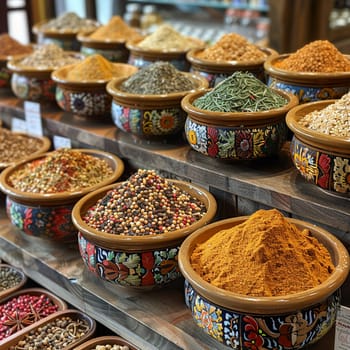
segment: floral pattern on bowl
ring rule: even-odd
[[[7,67],[7,61],[5,60],[0,60],[0,88],[10,88],[11,86],[11,72]]]
[[[269,350],[300,349],[309,344],[315,343],[325,334],[329,331],[335,321],[337,310],[340,304],[339,292],[337,291],[327,298],[324,302],[317,304],[310,308],[283,315],[268,315],[264,316],[241,314],[218,306],[199,295],[192,287],[189,282],[185,279],[185,300],[187,307],[191,310],[192,316],[197,325],[206,333],[221,343],[233,349],[246,350]]]
[[[177,279],[181,276],[177,262],[179,247],[159,249],[150,251],[130,252],[119,251],[105,248],[89,242],[80,232],[78,236],[79,250],[82,258],[87,268],[97,276],[103,280],[114,284],[136,288],[138,287],[145,288],[152,288],[165,285]]]

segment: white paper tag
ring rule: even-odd
[[[14,132],[18,132],[27,133],[27,124],[25,120],[13,117],[11,121],[11,130]]]
[[[24,104],[24,108],[25,118],[27,125],[27,130],[29,134],[37,136],[43,136],[43,132],[41,116],[40,111],[40,104],[38,103],[33,102],[29,101],[25,101]]]
[[[53,138],[54,149],[65,148],[71,148],[71,140],[68,138],[60,136],[54,135]]]
[[[337,315],[335,333],[335,337],[334,350],[349,350],[350,348],[350,308],[345,306],[341,305],[339,311],[338,309]]]

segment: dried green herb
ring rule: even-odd
[[[251,112],[264,111],[279,108],[287,104],[288,101],[278,93],[271,89],[249,72],[245,73],[239,71],[234,73],[229,77],[222,81],[211,90],[194,101],[193,105],[198,108],[211,111],[224,112]]]

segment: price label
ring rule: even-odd
[[[53,137],[53,141],[54,147],[55,149],[64,148],[71,148],[71,140],[68,138],[63,137],[55,135]]]
[[[18,132],[27,133],[27,124],[25,120],[13,117],[11,121],[11,130],[14,132]]]
[[[29,101],[25,101],[24,106],[25,119],[27,124],[27,129],[28,133],[37,136],[43,136],[43,132],[41,116],[40,111],[40,104],[38,103],[33,102]]]
[[[335,339],[334,350],[349,350],[350,348],[350,308],[345,306],[341,305],[339,310],[338,310],[336,322],[335,335]]]

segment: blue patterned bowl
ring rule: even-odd
[[[338,73],[323,73],[301,72],[288,71],[278,67],[278,63],[282,61],[290,55],[288,54],[284,54],[280,55],[269,56],[265,62],[264,67],[267,78],[267,85],[274,88],[283,90],[295,94],[299,99],[299,103],[311,102],[321,100],[335,99],[339,98],[350,91],[350,72]]]
[[[98,185],[92,186],[73,192],[63,192],[42,194],[38,193],[25,192],[15,189],[9,182],[9,178],[13,172],[17,171],[23,164],[30,162],[34,162],[44,157],[49,153],[29,157],[11,167],[6,168],[0,175],[0,189],[6,196],[6,212],[12,224],[29,236],[33,236],[53,241],[68,242],[76,241],[77,235],[77,231],[72,223],[71,214],[74,204],[82,197],[86,194],[98,188],[114,182],[121,176],[124,170],[124,164],[121,159],[110,153],[102,151],[89,149],[77,149],[80,151],[99,158],[105,159],[112,168],[113,172],[109,178],[103,181]]]
[[[178,254],[181,243],[185,238],[197,229],[205,225],[213,219],[216,213],[216,200],[209,192],[198,186],[178,180],[169,180],[188,193],[199,199],[206,205],[207,211],[199,220],[187,228],[151,236],[137,236],[109,234],[94,229],[84,222],[82,218],[86,211],[91,207],[110,190],[114,188],[119,184],[110,185],[95,191],[81,198],[75,205],[72,212],[73,223],[79,231],[79,247],[81,256],[89,271],[99,278],[112,284],[135,289],[147,290],[164,286],[180,278],[181,274],[178,267]]]
[[[161,138],[170,135],[177,134],[183,130],[186,118],[186,114],[181,107],[181,99],[188,93],[195,91],[202,90],[208,87],[208,83],[206,79],[194,73],[182,72],[193,81],[197,87],[193,90],[160,95],[144,95],[128,93],[120,89],[120,86],[127,78],[114,79],[107,84],[107,91],[113,97],[112,108],[112,118],[117,127],[122,131],[146,138]]]
[[[252,160],[269,157],[278,154],[284,143],[287,140],[288,130],[285,120],[286,112],[298,104],[298,99],[293,95],[277,90],[276,91],[287,99],[288,103],[284,106],[280,108],[272,110],[260,112],[216,112],[199,109],[193,106],[193,101],[208,91],[199,91],[186,95],[181,102],[183,110],[187,113],[187,118],[185,124],[185,132],[188,143],[194,150],[207,156],[214,158],[228,160]]]
[[[326,100],[307,103],[301,105],[294,108],[287,113],[286,120],[287,125],[293,133],[290,149],[292,160],[296,168],[303,178],[312,184],[331,193],[349,197],[350,195],[350,172],[349,168],[350,158],[350,142],[349,138],[332,136],[303,127],[298,121],[304,116],[309,113],[316,110],[320,110],[337,101],[338,100]]]
[[[301,349],[321,339],[331,328],[334,323],[337,310],[340,304],[340,296],[339,289],[346,279],[349,272],[349,253],[342,243],[330,233],[314,225],[295,219],[288,219],[301,229],[307,229],[319,240],[324,244],[331,254],[335,267],[333,274],[324,282],[317,287],[301,292],[280,297],[252,297],[223,290],[203,280],[193,269],[190,262],[190,258],[196,245],[202,243],[221,230],[230,228],[243,222],[248,217],[237,217],[216,222],[206,226],[198,230],[185,239],[181,246],[179,254],[179,268],[185,278],[185,301],[197,326],[219,342],[233,349],[246,350],[254,349],[259,350],[280,350]]]

